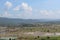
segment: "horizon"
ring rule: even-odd
[[[17,19],[28,20],[56,20],[54,21],[59,20],[60,20],[60,19],[32,19],[28,18],[30,19],[18,18],[12,18],[4,17],[0,17],[1,20],[1,18],[6,19]]]
[[[0,17],[11,18],[25,19],[60,19],[60,0],[0,0]]]

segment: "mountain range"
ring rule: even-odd
[[[8,25],[12,24],[13,25],[21,24],[25,24],[38,23],[60,23],[60,19],[53,20],[51,19],[24,19],[12,18],[8,18],[0,17],[0,25]]]

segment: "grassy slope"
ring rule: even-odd
[[[22,40],[60,40],[60,36],[54,37],[47,37],[49,36],[45,37],[38,37],[40,36],[35,37],[31,36],[33,37],[29,36],[31,37],[20,37],[17,39]]]

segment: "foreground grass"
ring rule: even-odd
[[[31,36],[33,37],[29,36],[31,37],[19,37],[18,40],[60,40],[60,36],[53,37],[55,36],[51,37],[47,37],[49,36],[45,37],[41,37],[39,36],[35,37]]]

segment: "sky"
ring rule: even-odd
[[[60,0],[0,0],[0,17],[14,18],[28,19],[60,19]]]

